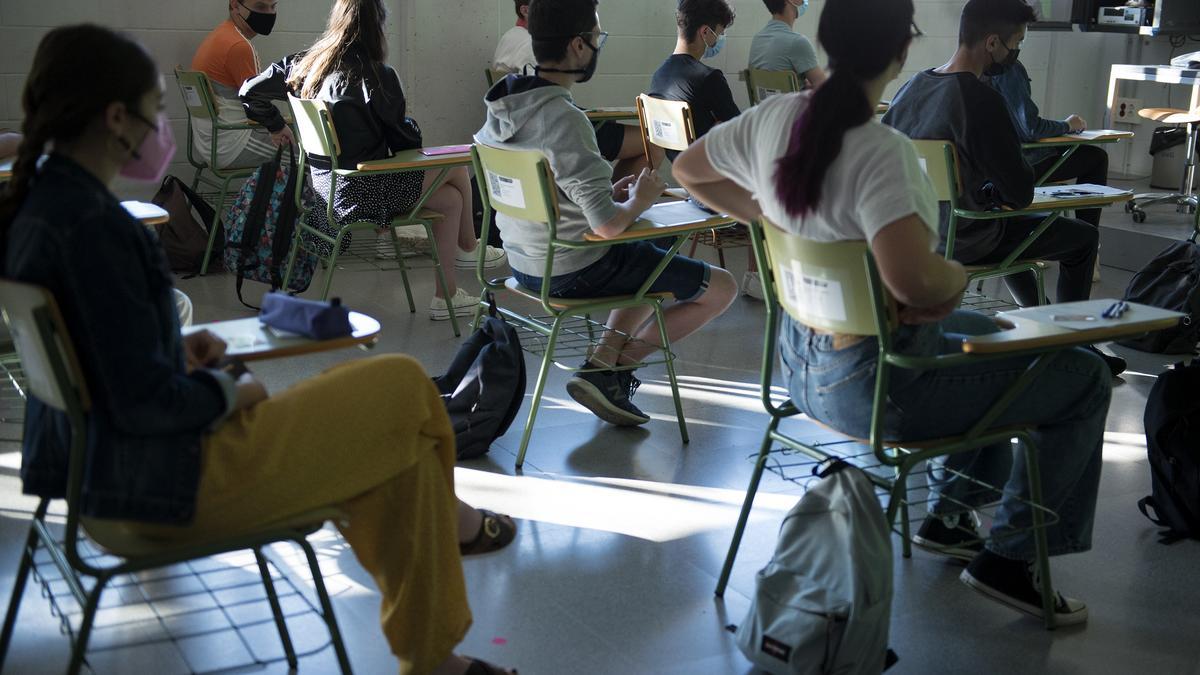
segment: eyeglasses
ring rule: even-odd
[[[599,31],[597,32],[590,32],[580,33],[578,37],[595,36],[595,50],[600,51],[606,43],[609,36],[609,32]]]
[[[919,28],[914,21],[911,25],[912,33],[911,37],[915,39],[916,38],[924,37],[925,34]]]
[[[609,36],[609,32],[599,31],[593,32],[584,32],[571,35],[544,35],[532,36],[532,40],[536,42],[544,42],[567,39],[571,39],[578,37],[584,38],[588,45],[592,47],[595,51],[600,51],[606,43]],[[591,39],[595,39],[595,45],[592,44]]]

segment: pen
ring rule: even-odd
[[[1129,308],[1128,304],[1124,301],[1118,301],[1110,306],[1102,313],[1101,317],[1108,319],[1116,319],[1121,317]]]

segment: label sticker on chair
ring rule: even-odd
[[[919,157],[918,160],[921,170],[928,175],[928,163],[925,157]]]
[[[841,283],[833,280],[807,275],[798,261],[791,261],[791,265],[781,267],[782,291],[786,302],[815,317],[833,321],[846,321],[846,306]]]
[[[761,101],[775,95],[783,93],[781,90],[759,86],[757,90],[759,100]]]
[[[679,130],[673,122],[665,120],[653,120],[651,133],[653,141],[678,145],[682,141]]]
[[[182,89],[187,107],[194,108],[203,107],[203,103],[196,86],[186,85],[182,87]]]
[[[526,204],[523,189],[522,181],[518,179],[499,175],[489,170],[488,175],[489,194],[492,200],[504,205],[519,209],[526,209]]]

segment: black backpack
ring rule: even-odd
[[[1174,243],[1158,255],[1133,277],[1125,293],[1125,300],[1181,312],[1187,315],[1177,326],[1131,339],[1121,340],[1119,344],[1141,351],[1170,354],[1192,354],[1200,340],[1200,247],[1195,242],[1196,235],[1187,241]]]
[[[1139,508],[1152,522],[1167,529],[1161,533],[1161,542],[1169,544],[1184,538],[1200,539],[1200,395],[1200,362],[1187,365],[1180,363],[1160,376],[1149,394],[1144,420],[1152,482],[1152,495],[1138,501]]]
[[[505,433],[518,413],[526,391],[526,374],[524,358],[517,331],[498,315],[493,301],[491,310],[481,326],[464,343],[453,360],[446,374],[434,379],[449,414],[456,437],[457,459],[471,459],[487,454],[494,440]]]

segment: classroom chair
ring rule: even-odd
[[[984,280],[1030,271],[1035,274],[1039,304],[1045,303],[1044,278],[1045,262],[1036,260],[1022,260],[1021,256],[1028,247],[1034,241],[1062,215],[1063,211],[1054,211],[1047,214],[1045,209],[1030,209],[999,211],[971,211],[959,207],[962,183],[956,148],[952,142],[937,140],[913,140],[914,144],[923,167],[933,183],[939,202],[948,202],[950,206],[950,219],[946,232],[945,257],[950,260],[953,256],[958,218],[993,220],[1018,216],[1046,214],[1044,219],[1030,235],[999,264],[966,266],[969,282],[975,282],[981,285]]]
[[[510,73],[507,71],[494,69],[490,67],[487,67],[484,72],[487,83],[489,89],[494,86],[496,82],[501,80]]]
[[[640,306],[650,308],[659,330],[661,359],[635,364],[618,369],[632,369],[648,365],[665,364],[675,407],[681,439],[685,443],[689,441],[674,365],[674,357],[665,327],[662,304],[673,297],[668,293],[649,293],[650,287],[682,245],[682,238],[677,238],[669,253],[633,295],[582,299],[557,298],[549,295],[549,283],[537,292],[524,287],[513,277],[486,279],[482,258],[477,263],[477,276],[483,289],[475,320],[477,325],[491,294],[506,292],[537,304],[544,315],[525,314],[501,306],[496,309],[519,330],[524,350],[542,358],[537,377],[530,411],[518,451],[516,467],[521,468],[539,409],[551,363],[572,373],[583,370],[578,364],[590,357],[608,327],[591,319],[592,315],[605,315],[612,310]],[[555,183],[547,160],[540,152],[508,150],[475,144],[472,151],[476,177],[481,176],[481,195],[485,216],[481,240],[485,241],[495,213],[546,225],[549,243],[543,280],[553,278],[554,251],[605,248],[612,244],[656,238],[654,231],[631,232],[603,242],[567,241],[558,238],[557,225],[559,213]],[[493,184],[507,186],[497,191]]]
[[[354,232],[366,232],[370,238],[368,257],[375,258],[377,224],[369,221],[339,222],[333,208],[338,179],[404,173],[422,169],[397,169],[372,166],[389,160],[361,163],[355,170],[333,169],[326,201],[326,217],[330,226],[338,228],[336,235],[329,234],[308,224],[308,209],[302,198],[303,181],[298,181],[296,198],[299,210],[304,214],[297,228],[283,283],[284,288],[288,287],[298,253],[302,249],[316,255],[327,269],[321,299],[328,297],[344,240]],[[336,168],[341,148],[328,104],[324,101],[296,98],[289,95],[289,101],[297,127],[297,141],[300,147],[300,161],[297,166],[301,176],[307,175],[310,155],[325,158]],[[440,213],[423,207],[449,170],[443,169],[441,176],[408,213],[394,216],[389,227],[397,267],[400,272],[410,313],[416,312],[406,264],[396,231],[400,227],[415,225],[423,227],[431,244],[428,254],[440,288],[447,289],[446,272],[434,241],[433,224],[445,217]],[[445,293],[449,312],[449,322],[455,337],[461,336],[458,322],[449,293]],[[330,247],[329,253],[323,254],[313,242],[320,240]]]
[[[314,550],[305,537],[320,529],[326,521],[344,519],[344,515],[333,509],[313,510],[267,528],[230,533],[220,538],[185,541],[166,541],[138,536],[116,521],[91,518],[80,513],[91,400],[89,390],[55,299],[44,288],[0,280],[0,306],[24,368],[29,393],[45,404],[67,415],[70,435],[66,523],[61,536],[53,532],[46,516],[51,499],[43,499],[38,503],[25,541],[0,640],[0,667],[10,644],[24,592],[38,549],[44,549],[82,611],[78,633],[74,638],[68,673],[75,674],[81,670],[103,590],[116,578],[215,555],[252,549],[288,663],[293,672],[299,665],[262,547],[289,540],[304,549],[324,619],[342,672],[351,673],[349,661]],[[85,537],[111,556],[87,555],[80,546]]]
[[[776,445],[784,445],[783,458],[802,457],[807,469],[838,458],[860,466],[887,497],[886,516],[890,527],[899,526],[904,557],[911,557],[909,505],[919,503],[909,496],[908,480],[918,466],[931,459],[1020,440],[1027,462],[1036,549],[1047,628],[1054,628],[1053,599],[1045,527],[1057,521],[1057,515],[1042,506],[1041,485],[1037,451],[1027,427],[993,428],[993,423],[1045,368],[1062,347],[1017,351],[996,355],[955,354],[921,357],[894,352],[891,337],[897,323],[895,303],[884,288],[866,242],[859,241],[820,243],[783,231],[769,222],[751,225],[752,244],[763,279],[767,322],[760,381],[762,402],[770,417],[716,590],[718,598],[724,594],[764,469]],[[870,439],[852,439],[837,432],[839,442],[810,442],[780,431],[780,423],[801,413],[789,399],[778,406],[772,397],[773,372],[779,338],[780,308],[797,321],[821,330],[876,338],[879,345]],[[986,411],[980,411],[979,421],[965,436],[929,439],[884,439],[881,431],[890,375],[897,370],[933,370],[1023,354],[1038,354],[1024,374]],[[806,276],[841,285],[843,316],[830,317],[830,312],[803,303],[796,295],[779,291],[794,286],[797,269]],[[999,497],[1003,488],[972,480],[972,487]],[[853,442],[868,448],[850,457],[836,450]]]
[[[185,70],[177,66],[175,72],[177,83],[184,100],[188,124],[186,151],[187,161],[196,170],[191,188],[196,191],[201,183],[217,190],[212,223],[208,223],[209,237],[201,268],[200,275],[206,275],[219,228],[220,218],[232,181],[247,179],[256,172],[259,167],[221,167],[217,160],[218,136],[221,131],[232,131],[261,128],[258,124],[249,120],[244,123],[230,124],[220,121],[215,103],[216,99],[207,76],[202,72]],[[208,125],[211,130],[211,149],[208,157],[196,157],[194,130],[200,124]],[[213,175],[212,179],[204,175],[205,169]]]
[[[652,164],[650,149],[652,144],[665,150],[684,151],[695,141],[696,137],[692,112],[689,103],[656,98],[642,93],[636,101],[643,146],[647,162]],[[725,249],[744,248],[750,246],[746,230],[742,225],[733,227],[715,229],[693,235],[689,256],[694,257],[698,244],[702,243],[716,249],[720,267],[726,268]]]
[[[751,105],[757,105],[763,100],[776,94],[797,92],[801,90],[799,79],[793,71],[774,71],[755,69],[747,69],[741,72],[746,85]]]
[[[1149,193],[1136,195],[1126,206],[1126,211],[1130,213],[1135,223],[1144,223],[1147,217],[1143,207],[1159,204],[1173,204],[1181,213],[1193,213],[1197,211],[1198,197],[1194,190],[1195,168],[1195,154],[1197,142],[1197,132],[1200,127],[1200,108],[1189,110],[1170,108],[1143,108],[1138,110],[1138,115],[1146,119],[1177,127],[1182,126],[1186,128],[1187,134],[1185,144],[1185,169],[1180,191],[1175,193]]]

